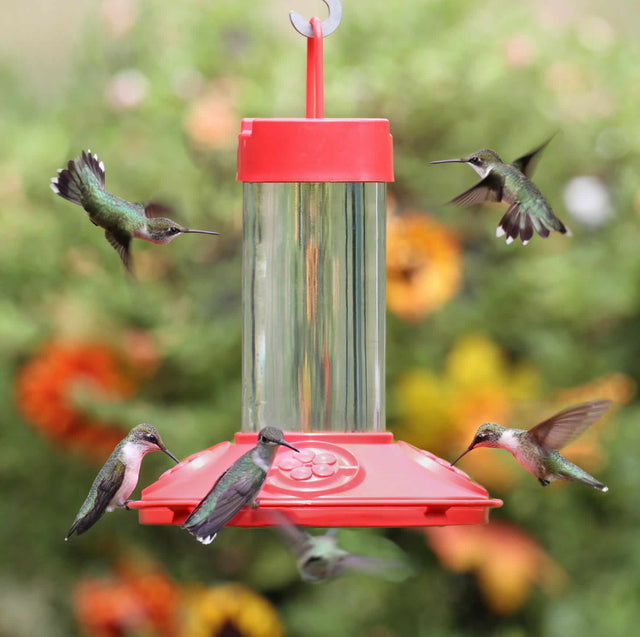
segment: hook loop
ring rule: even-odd
[[[342,14],[342,8],[340,0],[322,0],[327,5],[329,12],[328,18],[322,24],[322,31],[323,37],[326,37],[335,31],[341,22]],[[314,34],[312,26],[309,21],[307,21],[298,13],[294,11],[290,11],[289,16],[293,27],[302,35],[308,38],[313,38]]]

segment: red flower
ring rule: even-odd
[[[174,582],[156,566],[143,567],[121,564],[116,566],[115,577],[108,579],[86,578],[77,585],[74,594],[75,613],[78,621],[86,633],[92,637],[121,637],[141,634],[162,637],[172,637],[176,636],[177,614],[180,591]]]
[[[87,397],[104,402],[124,399],[132,395],[136,385],[130,375],[123,371],[122,366],[115,352],[105,345],[58,341],[46,345],[19,371],[16,382],[16,399],[18,407],[25,419],[40,432],[53,439],[71,446],[78,446],[101,457],[109,453],[122,437],[121,430],[86,413],[80,405]]]

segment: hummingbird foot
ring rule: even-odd
[[[131,510],[128,504],[134,500],[126,500],[123,505],[126,510]]]
[[[249,502],[250,509],[256,510],[258,509],[260,500],[257,498],[256,498]]]
[[[547,486],[551,483],[549,482],[551,481],[540,478],[538,478],[538,479],[540,483],[543,487]]]

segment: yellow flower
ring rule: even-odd
[[[400,422],[397,428],[398,435],[407,442],[452,459],[468,446],[480,424],[489,421],[507,425],[511,419],[514,403],[531,397],[535,392],[539,374],[527,364],[511,365],[498,346],[482,334],[468,334],[459,339],[445,360],[444,372],[440,375],[424,370],[409,370],[396,385],[396,399],[399,406]],[[464,469],[473,475],[479,482],[493,488],[508,488],[517,476],[519,468],[507,454],[496,454],[489,462],[478,454],[469,454],[465,459]]]
[[[454,233],[445,226],[422,213],[411,212],[400,216],[391,216],[388,221],[387,236],[387,304],[389,311],[406,320],[418,320],[442,306],[459,291],[462,279],[462,264],[461,249],[457,238]]]
[[[247,637],[281,637],[284,633],[284,629],[274,608],[266,599],[241,584],[234,583],[210,588],[195,586],[186,594],[184,604],[184,614],[179,635],[183,637],[213,637],[231,634]]]

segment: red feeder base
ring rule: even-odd
[[[270,510],[284,510],[294,524],[318,527],[386,527],[479,524],[488,522],[488,509],[502,505],[502,500],[489,498],[486,490],[471,481],[466,474],[434,455],[401,441],[395,443],[390,432],[366,433],[285,432],[285,438],[301,451],[296,453],[284,447],[280,448],[260,495],[258,509],[244,507],[228,526],[259,527],[274,525]],[[142,500],[129,503],[130,508],[138,509],[140,524],[182,524],[193,509],[209,491],[216,480],[234,461],[256,444],[257,433],[236,433],[235,444],[224,442],[191,456],[163,474],[158,481],[142,491]]]

